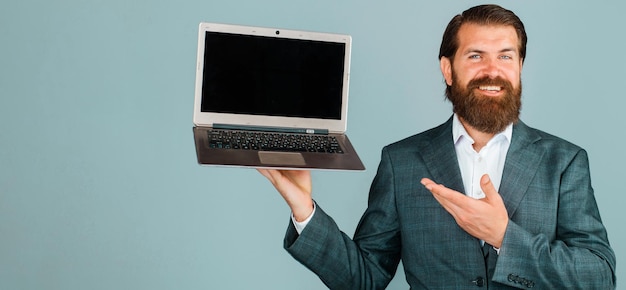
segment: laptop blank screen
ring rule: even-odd
[[[234,34],[230,33],[206,32],[201,111],[206,112],[328,119],[341,119],[343,81],[344,77],[345,44],[341,43]]]

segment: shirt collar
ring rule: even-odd
[[[466,139],[470,141],[470,145],[474,143],[474,141],[471,137],[467,132],[462,124],[459,119],[457,114],[455,112],[453,119],[452,129],[453,133],[453,138],[454,144],[458,144],[461,139]],[[511,142],[513,125],[511,122],[505,129],[505,130],[495,135],[489,142],[490,144],[492,141],[499,140],[505,138],[504,140]]]

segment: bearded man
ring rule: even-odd
[[[352,239],[341,232],[332,219],[311,198],[311,172],[258,169],[275,186],[292,210],[292,220],[283,243],[288,253],[317,274],[330,289],[384,289],[391,280],[401,259],[410,289],[473,289],[478,286],[496,289],[534,288],[541,289],[615,289],[615,256],[601,220],[591,185],[587,154],[583,149],[564,140],[527,126],[519,120],[521,101],[521,73],[526,51],[527,36],[523,24],[514,13],[496,5],[481,5],[467,10],[452,19],[445,31],[440,50],[440,67],[447,86],[446,95],[453,105],[453,116],[442,125],[387,146],[382,151],[382,158],[370,191],[368,206]]]

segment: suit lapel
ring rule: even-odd
[[[540,136],[535,133],[521,121],[514,126],[511,144],[507,154],[501,184],[498,191],[502,197],[510,218],[514,214],[525,194],[537,170],[544,152],[539,146],[535,146],[535,142],[539,140]]]
[[[447,122],[433,129],[427,133],[431,136],[417,146],[424,161],[431,178],[434,182],[442,184],[451,189],[464,193],[465,192],[462,177],[460,171],[453,140],[452,127],[452,117]],[[483,261],[482,249],[478,239],[470,235],[459,227],[457,231],[448,233],[458,249],[468,249],[456,254],[462,256],[466,259],[473,261]],[[447,213],[442,207],[442,214],[452,219],[452,216]]]
[[[465,192],[463,183],[454,147],[452,131],[452,117],[447,122],[429,132],[432,136],[429,138],[430,142],[423,144],[420,149],[422,155],[434,182],[442,184],[447,187],[463,193]]]

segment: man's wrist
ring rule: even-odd
[[[292,222],[298,234],[302,234],[301,233],[308,224],[312,218],[316,210],[316,207],[314,202],[312,212],[308,215],[310,216],[306,217],[303,221],[297,221],[292,212],[291,216]]]
[[[292,216],[295,218],[296,222],[301,222],[307,219],[311,216],[314,211],[315,206],[313,201],[311,199],[310,203],[302,207],[296,208],[292,208]]]

